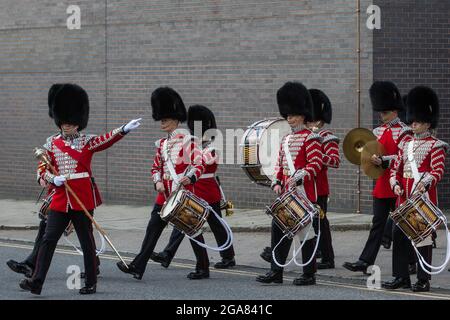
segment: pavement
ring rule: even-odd
[[[342,264],[346,261],[356,261],[366,241],[371,223],[372,216],[364,214],[338,213],[329,212],[328,215],[332,229],[333,243],[336,257],[335,259],[336,269],[319,270],[320,278],[336,281],[354,282],[362,285],[366,284],[368,276],[361,273],[353,273],[343,268]],[[270,244],[270,218],[261,210],[235,209],[234,214],[226,218],[233,231],[236,260],[239,267],[251,267],[257,273],[264,273],[269,265],[259,257],[262,248]],[[103,204],[95,212],[96,221],[107,231],[109,237],[120,252],[132,257],[138,252],[143,238],[152,207],[148,206],[141,207]],[[39,220],[35,212],[40,208],[32,201],[22,201],[3,199],[0,202],[0,240],[14,243],[32,245],[36,234],[36,230]],[[380,267],[382,281],[390,279],[391,275],[392,254],[391,250],[381,248],[375,264]],[[433,265],[441,264],[445,257],[445,230],[438,230],[437,248],[433,252]],[[438,275],[433,276],[432,283],[433,290],[443,290],[450,294],[450,273],[446,270]],[[195,258],[188,240],[183,242],[174,261],[194,261]],[[167,243],[172,227],[166,227],[155,250],[161,251]],[[219,253],[209,250],[210,260],[212,264],[220,260]],[[205,234],[206,242],[211,245],[215,243],[212,235],[207,228]],[[295,275],[301,272],[298,267],[290,265],[286,268],[286,272],[291,272]],[[18,252],[16,257],[9,257],[18,260],[25,258],[25,252]],[[63,236],[59,243],[61,247],[68,246]],[[72,242],[77,243],[76,237],[73,233],[69,238]],[[6,260],[0,262],[0,267],[5,265]]]

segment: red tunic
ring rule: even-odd
[[[194,194],[203,199],[210,204],[220,202],[221,198],[221,194],[218,183],[214,175],[218,168],[218,158],[215,149],[212,147],[207,145],[202,149],[202,153],[204,166],[204,171],[202,175],[196,183],[194,184],[193,189]]]
[[[413,153],[419,174],[423,173],[424,175],[421,181],[428,190],[429,199],[435,204],[437,204],[437,190],[436,185],[443,177],[445,165],[445,155],[448,149],[448,144],[431,136],[429,132],[411,138],[404,143],[390,171],[390,185],[392,190],[397,183],[404,191],[400,203],[402,203],[406,200],[406,196],[410,197],[413,190],[414,179],[411,167],[411,163],[408,159],[408,149],[411,143],[413,144]]]
[[[398,153],[398,151],[405,139],[411,136],[411,129],[397,118],[390,122],[374,129],[373,132],[377,138],[377,140],[385,147],[385,154],[383,157],[383,161],[388,161],[388,168],[390,168]],[[384,174],[377,179],[372,195],[377,198],[396,198],[392,190],[391,190],[389,181],[390,175],[389,170],[385,170]]]
[[[275,179],[272,184],[272,186],[279,184],[286,188],[286,181],[291,175],[283,146],[287,138],[289,138],[289,149],[296,171],[292,176],[297,181],[302,180],[306,195],[311,202],[317,202],[317,196],[315,178],[322,168],[322,137],[308,129],[304,128],[292,134],[289,134],[283,137],[275,170]]]
[[[338,168],[340,163],[339,148],[339,138],[333,135],[330,130],[324,129],[317,133],[323,138],[322,145],[323,162],[323,166],[316,178],[317,192],[318,196],[325,196],[329,195],[329,184],[327,174],[329,167],[334,168]]]
[[[171,176],[167,159],[170,159],[176,174],[180,178],[183,176],[187,176],[197,181],[205,169],[202,159],[201,152],[195,137],[191,136],[185,129],[176,129],[165,138],[158,140],[155,144],[157,148],[151,171],[154,183],[163,182],[166,192],[158,194],[155,201],[157,205],[163,205],[166,200],[170,195],[172,191],[179,186],[173,186],[173,179]],[[193,185],[189,184],[184,188],[193,192]]]
[[[107,149],[115,143],[123,138],[122,128],[118,128],[101,136],[87,135],[80,133],[76,136],[66,140],[59,134],[49,137],[44,147],[46,150],[51,163],[59,174],[57,175],[66,175],[68,184],[81,201],[87,210],[92,210],[101,204],[101,199],[100,194],[96,186],[92,181],[92,175],[91,162],[94,153]],[[76,211],[81,211],[82,208],[75,199],[66,189],[64,185],[55,188],[55,192],[50,207],[51,210],[62,212],[66,212],[71,208]],[[46,170],[40,173],[40,177],[50,183],[53,183],[54,176],[50,171]]]

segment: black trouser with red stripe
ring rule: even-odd
[[[69,209],[68,213],[54,211],[50,211],[47,218],[47,226],[38,253],[34,272],[32,280],[40,284],[44,283],[57,244],[69,222],[72,221],[74,227],[80,243],[83,253],[86,278],[86,285],[91,286],[97,283],[97,261],[95,245],[93,234],[92,221],[81,211],[76,211]],[[89,212],[93,216],[93,210]]]
[[[324,216],[321,220],[318,216],[313,222],[314,229],[317,235],[318,233],[318,224],[320,220],[320,230],[321,234],[319,240],[318,250],[320,250],[322,255],[322,262],[330,262],[334,263],[334,252],[332,244],[332,240],[330,226],[329,221],[326,215],[327,211],[327,207],[328,197],[327,195],[323,196],[318,196],[317,203],[321,208],[324,212]]]
[[[220,246],[226,242],[227,238],[227,234],[224,228],[221,223],[212,212],[208,217],[207,221],[216,240],[217,245]],[[176,253],[181,243],[184,238],[184,233],[175,228],[174,228],[171,234],[169,242],[163,251],[167,253],[171,261]],[[224,259],[232,259],[235,255],[233,246],[230,246],[229,248],[220,252],[220,256]],[[216,203],[210,205],[218,215],[222,218],[222,214],[220,208],[220,202]],[[195,254],[200,253],[200,246],[196,244],[191,240],[191,242]],[[201,241],[197,239],[195,240]]]
[[[277,246],[275,253],[275,257],[279,264],[285,264],[288,256],[293,239],[290,239],[286,236],[281,243]],[[313,254],[316,242],[316,236],[315,238],[305,241],[305,242],[302,248],[302,264],[308,262]],[[273,220],[271,230],[271,247],[272,251],[284,236],[283,232]],[[303,273],[308,274],[312,274],[316,273],[317,269],[316,259],[312,258],[310,263],[303,267]],[[276,271],[283,271],[283,268],[279,266],[275,263],[274,259],[272,259],[271,264],[271,270]],[[309,229],[309,226],[305,227]],[[296,238],[295,241],[299,241]],[[298,250],[298,247],[295,248]]]
[[[367,240],[364,248],[359,259],[369,264],[370,266],[374,264],[379,251],[387,220],[389,216],[389,212],[395,210],[395,206],[396,198],[378,198],[374,197],[373,206],[373,213],[372,226],[370,230],[369,236]]]
[[[140,252],[138,254],[131,263],[136,269],[140,273],[144,273],[148,262],[152,253],[163,230],[167,226],[167,222],[161,219],[160,214],[162,207],[161,205],[155,204],[153,209],[151,213],[151,217],[148,223],[145,236],[141,246]]]
[[[398,226],[394,226],[393,239],[392,266],[393,265],[393,277],[409,278],[409,273],[408,266],[411,262],[411,256],[415,256],[416,254],[411,243],[411,242]],[[429,246],[419,247],[418,250],[424,258],[427,263],[431,265],[432,261],[432,245],[427,245]],[[431,275],[425,272],[422,268],[418,262],[417,265],[417,278],[420,280],[431,280]],[[431,270],[427,267],[426,267],[429,272]]]
[[[24,264],[25,263],[29,266],[34,269],[36,264],[37,257],[41,242],[45,233],[46,228],[47,224],[47,220],[45,219],[41,219],[39,226],[38,233],[37,233],[33,249],[29,256],[24,260]]]

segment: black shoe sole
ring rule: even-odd
[[[300,286],[305,286],[316,285],[316,281],[312,281],[314,282],[297,282],[299,283],[293,282],[293,285]]]
[[[382,288],[387,290],[391,290],[406,289],[411,289],[411,285],[402,285],[398,287],[393,287],[387,286],[382,284]]]
[[[192,276],[188,275],[187,278],[191,280],[198,280],[205,279],[209,279],[209,275],[205,276]]]
[[[236,264],[234,261],[233,263],[229,263],[225,265],[215,265],[214,268],[217,269],[226,269],[236,266]]]
[[[81,288],[83,289],[80,289],[79,293],[80,295],[84,295],[95,294],[96,292],[96,288],[94,289],[87,289]]]
[[[265,280],[257,278],[256,277],[256,281],[262,283],[269,284],[273,283],[278,284],[282,284],[283,282],[284,281],[279,279],[271,280]]]
[[[368,274],[367,271],[367,267],[365,268],[355,268],[351,266],[344,264],[343,267],[348,270],[354,272],[363,272],[364,274]]]

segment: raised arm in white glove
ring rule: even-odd
[[[62,185],[63,185],[66,180],[66,177],[63,175],[59,175],[61,176],[55,176],[53,180],[53,184],[58,187]]]
[[[125,133],[127,133],[138,128],[140,125],[140,121],[143,119],[141,118],[137,119],[132,120],[123,127],[124,134]]]

